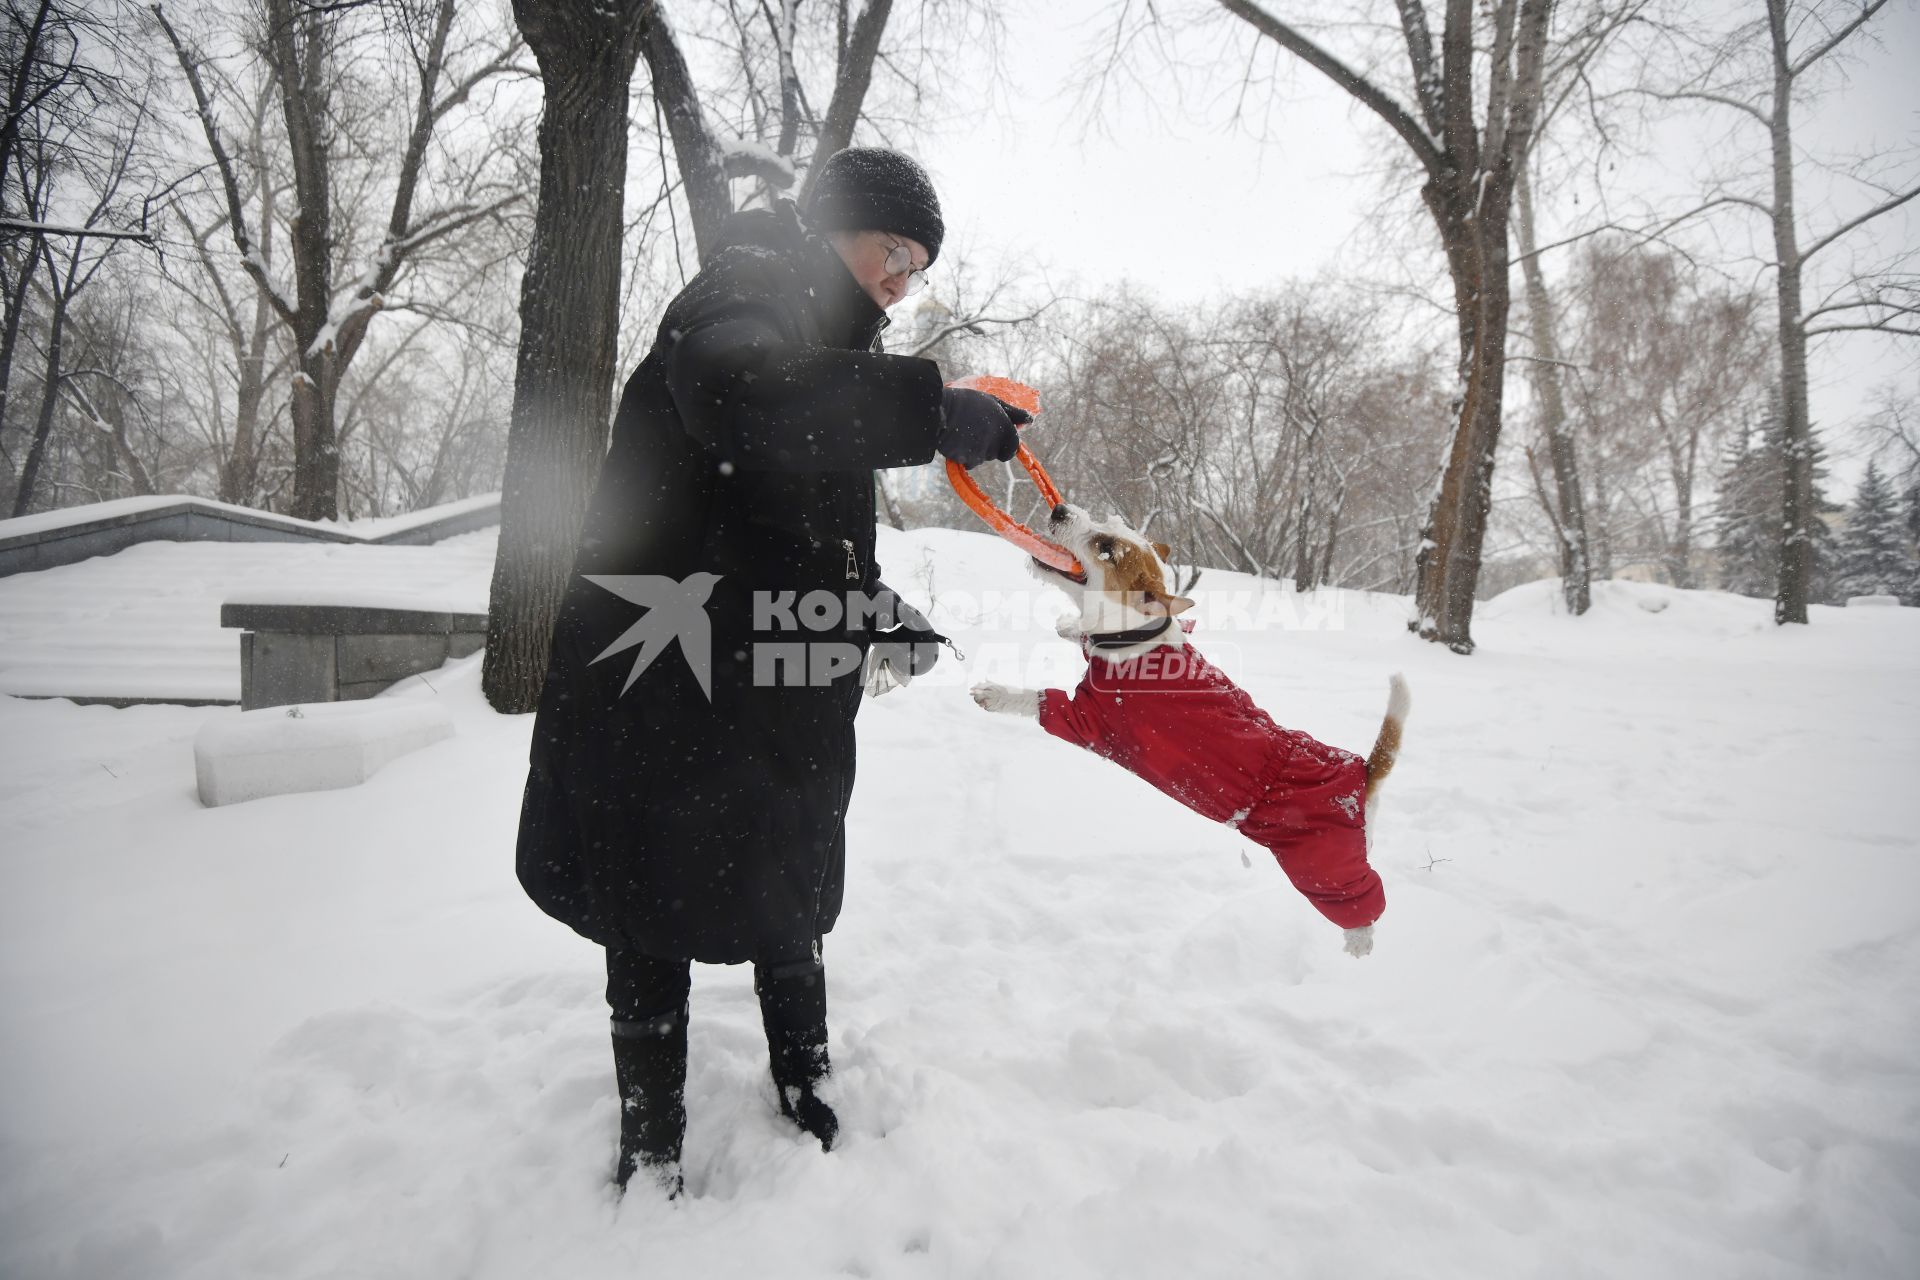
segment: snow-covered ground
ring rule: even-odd
[[[747,970],[696,968],[684,1202],[611,1192],[615,1104],[597,951],[533,909],[515,885],[511,858],[531,717],[497,717],[479,697],[477,656],[389,695],[440,699],[457,732],[354,787],[203,810],[194,799],[193,734],[232,708],[109,708],[0,698],[0,1275],[43,1277],[1417,1277],[1914,1276],[1920,1260],[1920,610],[1817,610],[1813,627],[1775,630],[1763,601],[1606,583],[1589,618],[1559,616],[1550,583],[1521,588],[1478,611],[1479,654],[1463,660],[1407,638],[1404,600],[1358,596],[1308,598],[1215,572],[1198,641],[1283,721],[1355,749],[1372,740],[1391,670],[1408,674],[1415,708],[1374,839],[1390,900],[1373,956],[1356,962],[1261,852],[1096,758],[970,704],[959,662],[864,711],[845,915],[827,944],[842,1145],[827,1156],[777,1117]],[[1011,548],[979,534],[882,534],[889,581],[936,607],[979,675],[1076,677],[1078,662]]]

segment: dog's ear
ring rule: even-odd
[[[1194,601],[1177,595],[1168,595],[1152,590],[1144,592],[1140,611],[1149,615],[1176,615],[1194,607]]]
[[[1170,563],[1170,547],[1166,543],[1156,541],[1150,544],[1156,555],[1164,562]]]

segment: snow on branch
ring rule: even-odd
[[[338,351],[356,347],[371,317],[386,306],[386,295],[411,254],[429,244],[496,213],[526,198],[526,192],[516,192],[483,205],[461,204],[444,209],[406,235],[384,241],[353,281],[330,303],[328,316],[307,348],[308,357],[317,357],[332,347]]]
[[[527,192],[515,192],[485,204],[458,204],[441,210],[400,238],[383,244],[376,260],[387,264],[383,269],[393,271],[412,253],[428,244],[493,215],[527,198]],[[387,275],[381,287],[391,283],[391,275]]]
[[[797,179],[797,170],[791,158],[780,154],[773,148],[763,143],[749,139],[719,137],[715,140],[727,178],[758,177],[777,189],[784,190],[793,186]]]
[[[264,260],[257,249],[249,245],[242,255],[243,266],[269,300],[270,304],[286,323],[292,323],[297,314],[298,308],[295,300],[287,296],[273,279]]]
[[[120,231],[104,230],[93,227],[74,227],[35,222],[12,218],[0,218],[0,230],[44,236],[59,236],[79,238],[100,238],[133,240],[149,244],[154,243],[151,234],[143,231]]]

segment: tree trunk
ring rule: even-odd
[[[1672,585],[1678,588],[1689,589],[1694,585],[1691,570],[1691,542],[1692,520],[1691,485],[1676,474],[1676,510],[1674,530],[1668,541],[1667,556],[1667,572]]]
[[[652,92],[666,119],[694,228],[697,255],[703,263],[718,240],[721,228],[733,208],[723,158],[707,127],[691,72],[661,8],[651,0],[638,5],[640,39],[652,80]]]
[[[118,385],[111,385],[96,403],[99,412],[96,420],[105,424],[111,430],[112,454],[124,467],[134,496],[152,496],[156,491],[152,476],[134,448],[127,426],[127,395]],[[68,383],[70,391],[75,384]]]
[[[17,517],[29,514],[38,474],[44,459],[54,420],[62,377],[61,363],[68,294],[63,290],[50,253],[48,259],[51,309],[43,393],[30,445],[24,461],[11,515]],[[67,285],[71,287],[73,273],[69,270]]]
[[[1802,317],[1802,267],[1795,227],[1790,111],[1793,87],[1784,14],[1776,2],[1769,5],[1775,57],[1775,75],[1771,127],[1773,177],[1772,228],[1777,264],[1777,298],[1784,436],[1784,495],[1779,574],[1775,605],[1776,624],[1807,623],[1813,562],[1812,457],[1805,326]]]
[[[1334,580],[1333,562],[1339,535],[1346,491],[1344,481],[1329,521],[1317,579],[1318,583],[1337,586]]]
[[[794,55],[796,19],[799,0],[783,0],[779,26],[779,61],[781,120],[777,151],[784,156],[792,156],[800,123],[800,82]]]
[[[1461,348],[1460,373],[1462,392],[1449,458],[1417,557],[1416,617],[1410,628],[1462,655],[1473,651],[1470,626],[1481,553],[1491,502],[1491,479],[1501,420],[1504,373],[1504,348],[1510,303],[1505,218],[1507,196],[1497,175],[1452,176],[1428,182],[1422,192],[1440,228],[1454,287]]]
[[[1592,554],[1592,572],[1595,579],[1605,581],[1613,578],[1612,511],[1612,495],[1608,480],[1608,474],[1604,467],[1589,468],[1593,488],[1594,503],[1591,508],[1598,513],[1598,519],[1593,523],[1590,547]]]
[[[482,691],[496,711],[516,714],[536,709],[550,658],[552,630],[567,586],[579,533],[606,444],[615,371],[629,90],[640,47],[642,20],[635,11],[552,0],[513,0],[515,16],[542,69],[546,100],[539,131],[541,178],[531,252],[521,291],[521,334],[503,488],[500,539],[491,588]]]
[[[1690,590],[1695,584],[1691,569],[1691,548],[1694,514],[1692,497],[1696,478],[1699,429],[1698,423],[1690,423],[1684,428],[1675,428],[1657,403],[1654,412],[1668,455],[1668,466],[1676,504],[1673,529],[1666,539],[1664,562],[1670,582],[1677,587]],[[1685,438],[1676,438],[1681,430],[1685,431]],[[1686,413],[1683,405],[1678,412]]]
[[[9,85],[4,117],[0,119],[0,175],[12,172],[27,96],[36,67],[40,64],[40,46],[49,16],[55,16],[56,23],[65,27],[64,15],[51,15],[51,0],[40,0],[33,20],[19,46],[9,50],[17,59],[8,77]],[[20,12],[10,5],[10,16],[19,29]]]
[[[295,275],[295,313],[291,319],[297,364],[291,399],[295,449],[293,515],[304,520],[328,520],[337,517],[339,462],[333,411],[336,376],[324,336],[332,305],[332,190],[330,181],[328,32],[326,11],[306,8],[296,16],[292,0],[267,0],[268,50],[279,85],[294,182],[296,209],[291,224],[289,247]]]
[[[239,375],[236,394],[234,433],[229,456],[220,471],[219,494],[221,500],[242,505],[252,505],[258,489],[260,411],[265,400],[265,352],[272,314],[264,298],[256,294],[254,323],[250,343],[238,361]]]
[[[890,15],[892,0],[869,0],[849,32],[845,26],[845,5],[840,10],[840,33],[836,80],[810,166],[799,198],[803,204],[810,196],[821,161],[849,145],[871,82],[872,71]]]
[[[294,438],[293,507],[291,514],[305,520],[332,520],[338,516],[339,457],[334,418],[336,382],[330,355],[307,356],[303,347],[298,371],[294,374],[290,404]]]
[[[233,436],[230,452],[220,471],[219,494],[221,500],[241,505],[254,505],[259,483],[259,422],[266,391],[266,355],[274,314],[264,292],[254,289],[254,312],[250,335],[238,332],[238,316],[231,317],[238,375]],[[272,182],[260,183],[260,232],[258,251],[263,265],[271,266],[273,223],[277,202]],[[260,122],[256,117],[252,145],[257,164],[261,153]]]
[[[1523,166],[1518,174],[1516,231],[1521,254],[1531,333],[1537,361],[1532,367],[1534,389],[1540,400],[1541,426],[1553,470],[1558,511],[1552,512],[1560,553],[1563,598],[1571,616],[1582,616],[1591,606],[1587,529],[1575,447],[1566,423],[1566,408],[1560,380],[1555,316],[1537,256],[1529,168]]]
[[[1304,489],[1297,502],[1295,524],[1293,534],[1293,576],[1296,590],[1303,591],[1310,590],[1314,585],[1315,550],[1312,539],[1317,468],[1309,461]]]
[[[0,424],[4,424],[9,397],[12,367],[21,322],[33,272],[37,270],[42,248],[41,237],[31,236],[29,249],[20,274],[6,300],[6,310],[3,324],[0,328]]]

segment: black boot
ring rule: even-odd
[[[815,1092],[830,1071],[827,1042],[824,967],[817,959],[803,962],[769,967],[756,966],[755,983],[768,1042],[771,1073],[779,1096],[782,1113],[820,1141],[823,1150],[831,1151],[838,1131],[837,1115]]]
[[[679,1195],[683,1186],[680,1164],[686,1120],[684,1097],[687,1045],[687,1009],[639,1021],[612,1020],[612,1038],[621,1110],[620,1147],[615,1179],[623,1191],[636,1170],[641,1170],[672,1199]]]

